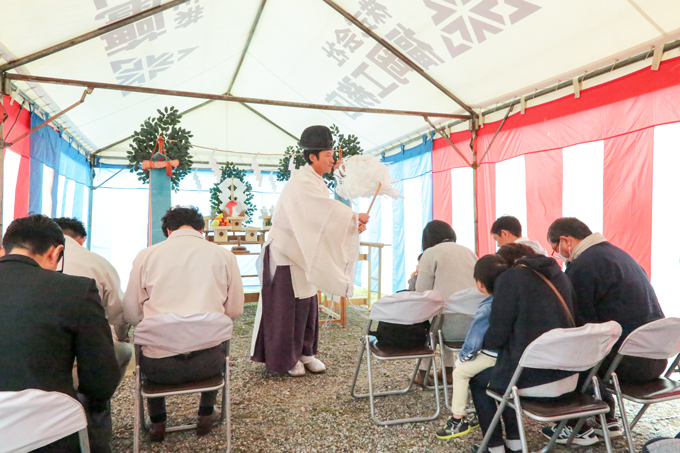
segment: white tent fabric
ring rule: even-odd
[[[430,78],[474,109],[487,108],[652,49],[680,37],[680,3],[674,0],[430,0],[403,2],[383,0],[269,0],[265,2],[229,0],[184,1],[152,16],[8,71],[19,74],[216,94],[230,93],[236,96],[296,102],[446,113],[467,113],[445,93],[339,14],[329,3],[344,9],[418,65]],[[195,134],[192,143],[209,148],[259,154],[262,164],[275,164],[279,157],[266,157],[265,153],[282,153],[309,124],[337,124],[344,134],[357,134],[365,150],[375,150],[429,127],[421,117],[316,110],[255,104],[246,106],[216,100],[186,114],[183,125]],[[27,0],[0,2],[0,66],[71,39],[150,8],[171,3],[166,0],[66,0],[59,2]],[[203,103],[202,99],[96,89],[82,104],[57,121],[90,153],[106,147],[100,154],[105,162],[122,164],[130,142],[125,141],[146,117],[154,116],[157,108],[172,105],[183,111]],[[80,99],[84,88],[71,86],[13,80],[11,85],[52,116]],[[253,157],[229,153],[228,160],[249,164]],[[209,150],[195,149],[196,161],[207,161]],[[251,42],[249,32],[256,23]]]

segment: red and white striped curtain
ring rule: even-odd
[[[595,232],[601,232],[609,241],[630,253],[649,274],[667,316],[680,315],[680,308],[676,308],[674,281],[680,274],[680,241],[676,240],[680,217],[680,209],[677,171],[680,160],[680,58],[663,62],[659,71],[645,69],[605,84],[582,91],[579,99],[570,96],[526,110],[524,115],[516,114],[508,118],[477,174],[477,194],[479,255],[495,252],[496,246],[489,233],[492,222],[500,215],[515,215],[522,222],[524,236],[540,241],[549,250],[546,235],[548,227],[554,219],[564,216],[579,217]],[[433,155],[433,217],[451,222],[457,232],[459,223],[468,237],[473,217],[472,171],[444,140],[435,141]],[[483,154],[498,127],[498,123],[486,125],[480,132],[476,145],[479,155]],[[469,156],[469,132],[451,135],[458,148]]]

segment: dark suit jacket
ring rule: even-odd
[[[0,391],[16,391],[32,388],[65,393],[74,397],[72,370],[74,361],[77,357],[79,384],[79,389],[90,401],[101,402],[109,400],[117,386],[119,376],[110,329],[100,302],[95,281],[89,278],[70,276],[42,268],[30,257],[10,254],[0,258]]]

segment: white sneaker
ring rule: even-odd
[[[288,374],[294,377],[300,377],[305,375],[305,367],[299,360],[294,367],[290,370],[289,369]]]
[[[589,428],[584,426],[581,433],[577,434],[572,441],[572,445],[577,446],[587,446],[592,445],[600,441],[600,440],[594,432],[593,428]],[[567,424],[559,434],[555,442],[558,444],[566,444],[572,432],[573,428]],[[559,423],[556,423],[551,426],[545,426],[542,428],[542,432],[545,437],[549,439],[552,437]]]
[[[611,420],[607,420],[607,428],[610,438],[620,437],[624,434],[622,424],[616,419]],[[602,427],[600,423],[599,416],[594,419],[593,427],[595,434],[602,437],[604,436]]]
[[[304,354],[301,358],[301,362],[304,366],[308,370],[313,373],[318,374],[324,373],[326,371],[326,367],[323,362],[316,358],[312,356],[304,356]]]

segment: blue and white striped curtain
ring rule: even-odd
[[[382,197],[376,201],[372,209],[367,241],[390,244],[382,250],[382,293],[389,294],[407,288],[407,281],[417,265],[417,258],[421,251],[422,228],[432,219],[432,136],[423,136],[422,144],[383,159],[389,166],[391,178],[396,181],[392,184],[405,198],[395,199]],[[378,250],[374,250],[372,256],[372,275],[378,275]],[[373,281],[371,287],[372,291],[378,291],[377,281]],[[367,285],[365,271],[363,280]]]

